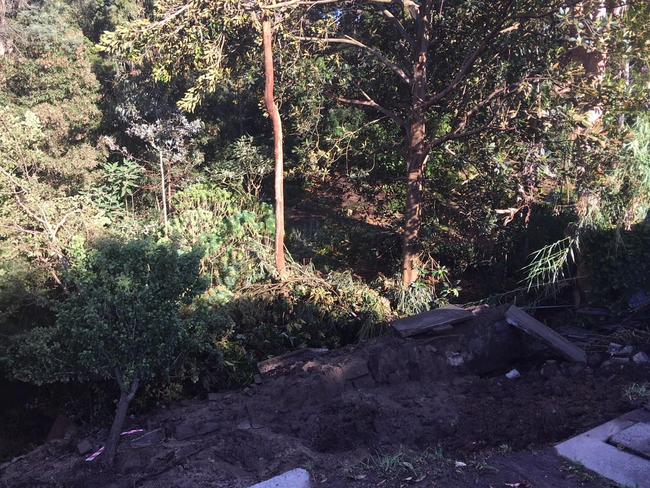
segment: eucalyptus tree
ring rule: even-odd
[[[572,3],[566,0],[540,1],[488,0],[288,0],[269,7],[278,10],[305,9],[311,12],[299,38],[314,45],[318,51],[338,57],[338,64],[347,66],[348,72],[344,85],[332,89],[340,102],[380,113],[403,128],[406,149],[407,191],[403,243],[402,283],[408,286],[418,279],[421,228],[423,219],[423,191],[428,162],[436,150],[450,143],[489,132],[509,130],[522,98],[529,94],[546,75],[549,51],[557,45],[558,15]]]
[[[101,38],[100,46],[105,51],[138,63],[153,63],[153,76],[158,80],[168,82],[174,79],[183,79],[189,86],[178,103],[179,108],[192,112],[211,94],[219,90],[236,89],[237,84],[258,72],[258,46],[262,47],[265,84],[264,96],[265,106],[273,125],[275,165],[275,261],[279,276],[284,276],[286,266],[284,252],[284,165],[282,123],[274,95],[274,64],[273,33],[278,31],[277,15],[266,8],[266,2],[230,0],[215,2],[196,0],[185,2],[181,0],[157,2],[153,19],[140,19],[118,27],[115,31],[106,33]]]

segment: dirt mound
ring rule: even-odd
[[[120,447],[115,470],[103,471],[96,462],[87,462],[77,451],[77,440],[52,442],[2,467],[2,487],[163,487],[244,487],[296,466],[307,467],[324,486],[368,486],[374,474],[358,478],[348,476],[372,453],[405,450],[421,453],[439,449],[463,460],[479,453],[536,447],[560,440],[629,409],[621,394],[624,384],[647,377],[647,368],[592,369],[586,366],[559,362],[542,372],[539,367],[546,360],[527,349],[527,342],[516,330],[502,322],[503,309],[476,310],[475,318],[445,335],[420,337],[406,340],[389,336],[328,353],[295,358],[280,364],[243,391],[211,394],[209,400],[186,401],[154,412],[145,417],[131,419],[132,425],[153,433],[147,438],[125,437]],[[455,479],[451,486],[490,486],[466,482],[457,465],[437,460],[422,471],[430,479]],[[98,449],[107,432],[99,430],[85,433],[84,442]],[[523,376],[511,381],[502,374],[515,364]],[[430,471],[435,462],[445,469]]]

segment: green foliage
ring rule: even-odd
[[[176,194],[173,200],[175,214],[170,223],[170,235],[186,250],[200,245],[205,252],[202,262],[202,270],[210,279],[212,286],[208,294],[209,299],[219,304],[230,296],[234,290],[268,276],[269,271],[259,259],[260,249],[271,242],[274,229],[274,224],[272,208],[247,194],[209,184],[195,184]]]
[[[181,253],[169,244],[158,244],[151,241],[134,241],[123,243],[116,241],[106,241],[99,244],[70,269],[70,279],[76,288],[58,309],[56,326],[52,328],[36,328],[28,334],[14,339],[8,354],[10,376],[16,379],[37,384],[61,381],[115,379],[123,391],[127,391],[136,379],[145,383],[170,374],[187,344],[188,329],[182,313],[204,286],[199,276],[200,253]]]
[[[274,164],[267,148],[256,145],[252,136],[242,136],[227,147],[219,159],[213,163],[210,173],[213,179],[220,181],[231,187],[242,188],[249,194],[260,197],[262,182],[265,177],[273,173]]]
[[[392,307],[398,315],[403,316],[413,315],[449,304],[453,300],[458,299],[461,291],[458,280],[452,281],[449,269],[430,258],[427,265],[419,269],[419,279],[405,289],[402,285],[399,275],[389,279],[382,277],[376,281],[382,295],[390,300]]]
[[[650,290],[650,227],[642,222],[628,231],[620,230],[595,230],[585,233],[581,247],[583,249],[588,273],[589,290],[586,290],[591,300],[595,303],[607,303],[617,305],[623,309],[627,308],[627,299],[630,295],[639,290]]]
[[[132,160],[128,159],[124,159],[120,162],[108,162],[103,165],[101,169],[102,174],[100,186],[93,188],[90,192],[90,197],[96,206],[113,220],[130,212],[135,212],[135,193],[140,190],[145,176],[144,168]]]
[[[325,277],[320,276],[312,270],[291,265],[291,275],[281,284],[261,284],[249,286],[224,308],[236,326],[237,335],[232,339],[237,342],[257,360],[300,347],[338,347],[358,339],[380,334],[391,314],[388,301],[371,288],[353,279],[349,273],[331,273]]]
[[[568,276],[568,266],[575,263],[575,252],[578,247],[578,240],[574,237],[568,237],[543,247],[532,254],[530,263],[523,269],[526,273],[526,281],[528,285],[528,289],[535,288],[543,289],[548,286],[556,286]]]

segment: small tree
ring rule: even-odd
[[[181,254],[173,246],[145,240],[138,240],[125,243],[115,241],[104,242],[74,265],[72,272],[76,289],[59,308],[55,329],[38,328],[14,343],[8,352],[10,375],[17,379],[38,384],[72,379],[89,380],[115,380],[121,391],[115,415],[102,458],[107,465],[113,463],[120,435],[129,406],[141,385],[167,375],[171,372],[188,338],[186,322],[181,316],[181,308],[188,305],[203,288],[203,283],[199,276],[200,253]]]

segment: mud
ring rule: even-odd
[[[106,434],[106,429],[87,430],[73,440],[49,442],[28,455],[2,467],[0,487],[244,487],[298,466],[312,472],[316,486],[403,486],[415,483],[424,486],[608,486],[564,465],[547,446],[632,409],[621,394],[629,383],[648,380],[648,367],[633,365],[605,369],[560,362],[545,365],[549,351],[531,353],[521,336],[499,323],[499,311],[478,312],[475,320],[450,334],[409,340],[386,337],[286,365],[267,374],[244,391],[210,394],[210,400],[198,399],[160,408],[144,417],[130,419],[128,428],[160,429],[151,441],[123,440],[114,470],[102,469],[97,462],[88,463],[74,449],[81,437],[99,448]],[[402,461],[392,470],[384,471],[381,463],[367,461],[397,454]],[[503,373],[515,365],[523,376],[509,381]]]

